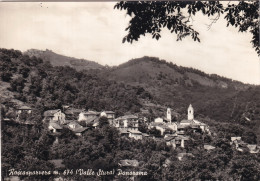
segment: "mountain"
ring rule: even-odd
[[[233,105],[230,100],[235,100],[235,98],[239,92],[245,92],[250,89],[255,89],[257,86],[246,84],[223,77],[214,74],[210,75],[196,69],[183,67],[165,61],[158,58],[145,56],[141,58],[131,60],[116,67],[101,71],[100,76],[103,78],[120,82],[134,86],[139,86],[148,91],[155,101],[161,105],[170,106],[181,112],[186,112],[186,108],[190,103],[194,105],[199,112],[205,115],[213,115],[208,108],[213,106],[211,105],[219,104],[226,101]],[[224,118],[220,115],[220,119]]]
[[[144,58],[133,59],[116,67],[101,71],[100,76],[107,79],[125,83],[126,84],[143,87],[146,90],[160,103],[177,107],[184,106],[191,103],[200,104],[199,101],[204,100],[206,103],[216,99],[220,100],[223,98],[232,97],[239,91],[244,91],[251,87],[255,87],[253,85],[243,84],[243,83],[215,75],[210,75],[195,69],[178,66],[172,63],[169,63],[164,60],[152,57],[142,57]]]
[[[107,71],[105,74],[109,79],[126,82],[132,84],[138,83],[139,84],[152,84],[162,82],[166,84],[191,86],[201,85],[203,86],[219,88],[233,88],[237,90],[244,90],[250,87],[249,85],[213,74],[210,75],[196,69],[178,66],[170,62],[170,64],[164,60],[160,60],[159,58],[145,56],[145,57],[130,60],[127,62]]]
[[[54,66],[68,66],[74,68],[79,71],[81,70],[98,69],[102,69],[103,67],[103,66],[93,61],[91,61],[83,59],[78,59],[58,54],[50,50],[46,49],[45,51],[34,49],[30,49],[23,53],[31,57],[36,56],[34,57],[40,58],[44,61],[50,61],[50,63]]]

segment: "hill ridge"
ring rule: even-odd
[[[45,50],[31,49],[30,49],[26,51],[25,50],[24,54],[29,56],[30,57],[36,56],[35,57],[43,59],[43,61],[50,61],[50,63],[54,66],[69,66],[74,68],[79,71],[82,70],[97,69],[101,69],[105,67],[101,65],[94,61],[87,60],[83,59],[79,59],[72,57],[67,56],[56,53],[51,50],[47,49]]]

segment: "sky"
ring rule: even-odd
[[[163,30],[161,34],[162,38],[158,41],[154,39],[149,35],[143,36],[136,42],[132,44],[128,43],[122,43],[122,39],[127,33],[125,29],[129,23],[130,17],[126,15],[126,12],[113,9],[115,2],[50,2],[46,3],[34,2],[0,2],[0,48],[11,48],[23,51],[33,48],[43,50],[49,49],[59,54],[77,58],[82,58],[100,63],[100,64],[112,66],[121,64],[131,59],[146,56],[150,56],[157,57],[176,64],[182,66],[195,68],[210,74],[216,74],[246,83],[255,84],[260,84],[260,64],[259,59],[250,42],[252,37],[251,33],[238,33],[237,29],[233,27],[226,27],[226,21],[221,17],[209,30],[207,25],[211,22],[209,18],[199,14],[194,17],[193,26],[200,34],[201,43],[195,42],[189,37],[177,42],[175,34],[171,34],[167,29]]]

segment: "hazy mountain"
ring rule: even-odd
[[[93,61],[91,61],[83,59],[77,59],[72,57],[68,57],[63,55],[58,54],[50,50],[46,49],[45,51],[34,49],[30,49],[23,53],[25,54],[30,56],[30,57],[34,56],[38,58],[40,58],[44,61],[50,61],[50,63],[54,66],[69,66],[79,71],[81,70],[96,69],[102,69],[103,67],[103,66]]]

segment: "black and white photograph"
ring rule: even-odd
[[[1,180],[6,181],[188,181],[260,181],[260,88],[259,1],[86,1],[15,1],[0,1],[0,110],[1,132]]]

